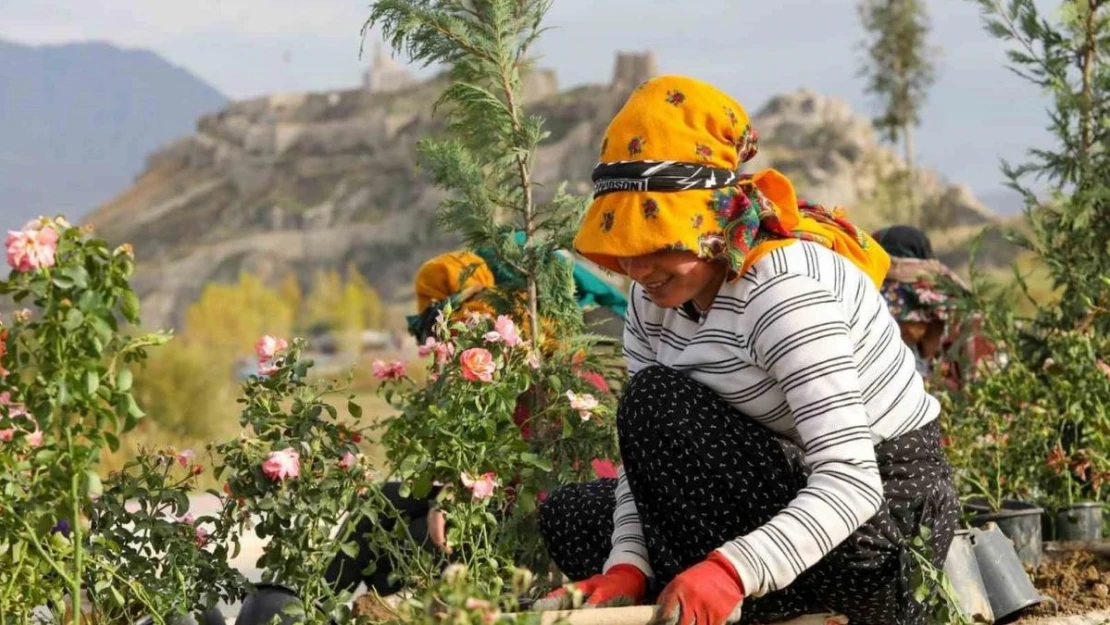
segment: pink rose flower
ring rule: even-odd
[[[192,461],[195,456],[195,452],[190,449],[186,449],[177,454],[176,459],[179,464],[183,467],[187,466]]]
[[[191,525],[195,524],[195,518],[191,513],[187,513],[179,519],[179,522],[184,524]]]
[[[36,448],[42,445],[43,441],[44,434],[41,430],[37,429],[28,435],[27,440],[28,443],[31,447]]]
[[[273,481],[279,481],[289,478],[295,478],[299,475],[300,469],[299,455],[297,451],[292,448],[287,448],[283,450],[270,452],[261,467],[264,474]]]
[[[345,470],[349,470],[358,464],[358,457],[354,453],[347,451],[342,456],[339,462],[339,467]]]
[[[472,492],[473,499],[481,501],[490,497],[499,484],[496,478],[496,474],[492,472],[487,472],[476,478],[467,472],[463,472],[460,476],[463,485]]]
[[[12,441],[14,437],[15,429],[13,428],[7,428],[0,431],[0,442],[8,442]]]
[[[496,320],[494,326],[495,331],[499,334],[504,343],[510,347],[514,347],[522,343],[516,326],[512,319],[504,315],[499,315]]]
[[[495,331],[491,331],[484,334],[483,338],[486,342],[491,343],[495,343],[500,342],[504,339],[499,332]]]
[[[607,478],[614,479],[618,477],[617,469],[615,465],[612,461],[604,459],[598,459],[596,458],[590,462],[596,476],[603,479]]]
[[[404,378],[407,373],[405,363],[398,361],[394,361],[387,363],[381,360],[374,360],[372,363],[372,373],[374,377],[380,380],[396,380]]]
[[[208,532],[205,528],[201,527],[195,527],[195,543],[198,548],[203,548],[207,544],[208,540]]]
[[[568,390],[566,394],[571,404],[571,408],[578,411],[581,418],[584,421],[588,420],[592,415],[591,411],[597,408],[599,404],[597,399],[590,394],[584,394],[580,395]]]
[[[463,377],[470,381],[476,381],[491,382],[493,374],[496,369],[496,364],[491,353],[487,350],[483,348],[471,348],[462,352],[460,356],[460,362]]]
[[[259,362],[268,361],[273,360],[278,353],[288,349],[288,344],[286,340],[269,335],[264,335],[256,341],[254,346]]]
[[[33,221],[19,231],[9,231],[6,241],[6,254],[9,265],[17,271],[24,272],[54,265],[57,243],[60,234],[52,227],[44,225],[38,221]]]

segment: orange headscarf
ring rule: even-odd
[[[624,190],[596,195],[573,242],[578,252],[602,267],[623,274],[617,259],[649,254],[665,250],[689,250],[706,259],[726,258],[735,279],[770,251],[802,239],[822,244],[849,259],[879,286],[889,267],[890,257],[869,236],[845,220],[842,208],[829,209],[799,202],[789,178],[771,168],[738,178],[725,188],[690,188],[682,190]],[[705,82],[681,76],[661,76],[648,81],[636,89],[608,127],[601,149],[600,163],[675,161],[734,173],[757,153],[758,138],[743,107],[722,91]]]

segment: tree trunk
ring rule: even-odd
[[[905,198],[909,222],[913,225],[924,227],[924,216],[920,212],[916,197],[916,186],[913,129],[912,124],[908,123],[903,127],[903,137],[904,157],[906,170],[905,191]]]

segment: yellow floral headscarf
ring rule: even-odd
[[[867,234],[846,221],[842,208],[829,209],[799,201],[789,178],[771,168],[748,175],[735,174],[741,165],[757,153],[758,137],[743,106],[709,83],[682,76],[659,76],[639,86],[611,122],[601,146],[600,162],[595,171],[595,197],[573,243],[579,253],[606,269],[623,274],[617,259],[671,250],[688,250],[703,258],[727,260],[733,278],[743,274],[750,265],[773,250],[803,239],[819,243],[847,257],[879,285],[891,264],[888,255]]]
[[[439,255],[425,262],[418,271],[415,278],[415,289],[417,300],[417,311],[422,312],[432,304],[456,295],[472,287],[491,288],[496,284],[492,271],[480,256],[468,251],[457,251]],[[475,312],[492,312],[492,308],[480,298],[470,297],[461,303],[456,309],[456,313]]]

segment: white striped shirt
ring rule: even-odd
[[[698,320],[689,318],[683,310],[657,308],[637,284],[632,287],[624,335],[624,351],[630,375],[655,363],[683,372],[717,393],[740,412],[801,445],[812,473],[807,483],[786,508],[757,530],[729,541],[719,549],[739,572],[748,596],[756,597],[787,586],[873,516],[882,502],[883,494],[874,445],[918,428],[938,418],[939,404],[926,390],[911,351],[903,344],[898,327],[872,280],[848,260],[821,245],[803,241],[777,249],[755,263],[740,279],[723,284],[710,309]],[[621,467],[619,478],[612,551],[605,568],[627,562],[652,575],[635,503]]]

